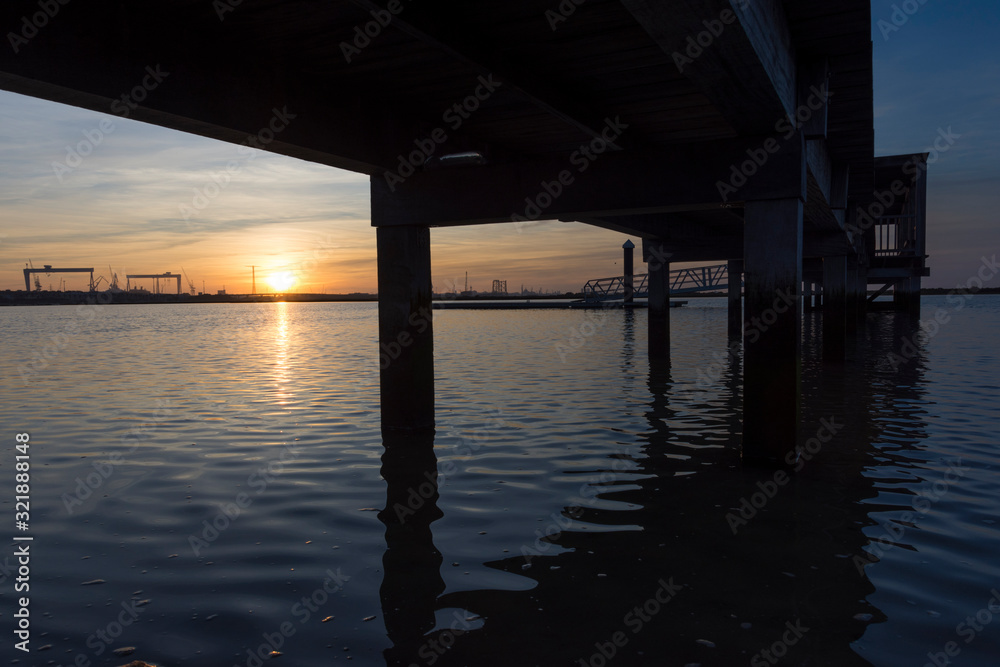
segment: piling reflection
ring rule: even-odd
[[[384,450],[381,473],[387,484],[386,506],[378,515],[385,528],[386,551],[383,557],[384,573],[380,596],[386,631],[394,646],[384,652],[387,665],[408,665],[419,661],[418,653],[426,635],[435,627],[436,600],[446,588],[440,573],[442,555],[434,545],[431,524],[443,515],[438,507],[437,460],[433,450],[433,434],[406,435],[385,431],[383,435]]]
[[[430,524],[438,517],[436,487],[421,512],[398,524],[389,509],[434,476],[434,458],[426,441],[423,456],[389,445],[383,462],[390,491],[384,515],[387,544],[382,598],[392,649],[386,652],[386,664],[487,665],[534,664],[570,665],[629,664],[703,665],[796,664],[871,665],[857,650],[868,625],[886,620],[884,614],[867,600],[875,590],[864,566],[878,560],[872,549],[873,514],[895,508],[875,502],[880,490],[866,472],[898,448],[914,447],[924,436],[925,424],[910,407],[920,403],[923,365],[918,352],[890,376],[874,366],[913,334],[912,324],[891,318],[870,321],[857,362],[824,366],[818,343],[804,365],[803,444],[795,475],[742,466],[739,453],[740,359],[738,348],[723,348],[728,362],[717,382],[699,397],[674,380],[670,359],[654,359],[647,368],[646,432],[639,435],[640,455],[609,454],[604,468],[592,471],[587,502],[561,508],[568,528],[547,539],[560,547],[540,554],[522,553],[484,565],[535,581],[531,591],[473,590],[445,592],[440,573],[441,556],[433,546]],[[484,619],[474,631],[453,632],[434,625],[434,611],[455,608]],[[622,356],[622,383],[630,383],[635,359],[627,350]],[[622,325],[628,341],[629,320]]]
[[[857,399],[851,407],[868,420],[871,440],[877,447],[871,447],[868,465],[886,470],[896,470],[900,475],[925,474],[923,457],[918,451],[924,448],[928,433],[926,389],[926,340],[915,314],[904,312],[880,312],[870,316],[866,323],[863,356],[870,380],[865,387],[870,391],[864,398],[868,406],[863,410]],[[912,503],[886,502],[869,504],[870,515],[864,527],[868,536],[864,563],[877,563],[884,552],[894,547],[913,548],[893,525],[899,525],[900,513],[913,509]],[[887,498],[917,495],[915,490],[899,488],[899,479],[886,478],[874,482],[875,491],[888,491]]]
[[[622,319],[622,338],[623,342],[622,351],[622,365],[623,377],[628,377],[635,364],[635,334],[636,322],[635,311],[631,308],[625,308]]]

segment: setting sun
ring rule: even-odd
[[[275,292],[284,292],[290,289],[295,284],[296,280],[295,276],[288,272],[282,272],[271,275],[267,280]]]

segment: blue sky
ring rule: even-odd
[[[953,287],[975,273],[983,255],[990,257],[1000,249],[1000,126],[1000,4],[992,0],[928,0],[908,3],[875,0],[872,4],[875,63],[875,134],[877,155],[922,151],[931,146],[940,128],[962,135],[952,148],[933,164],[928,173],[928,250],[932,276],[923,283],[928,286]],[[921,7],[894,31],[880,29],[880,21],[892,22],[893,8],[904,8]]]
[[[24,288],[21,270],[29,258],[37,265],[94,266],[98,275],[187,271],[199,288],[249,292],[250,264],[257,265],[259,281],[274,273],[292,273],[301,291],[375,291],[375,236],[370,224],[366,177],[276,155],[259,153],[249,161],[233,145],[0,91],[0,289]],[[961,138],[931,166],[929,176],[928,253],[932,274],[925,286],[952,287],[977,272],[982,256],[990,257],[1000,249],[1000,127],[1000,4],[993,0],[936,0],[872,1],[875,74],[876,155],[927,151],[940,131],[950,129]],[[577,291],[587,279],[617,274],[623,235],[580,225],[551,222],[513,230],[511,226],[498,225],[432,230],[435,288],[443,290],[462,285],[467,270],[474,289],[488,289],[493,278],[508,280],[509,289],[525,286]],[[66,160],[66,149],[113,118],[114,128],[79,166],[57,179],[52,163]],[[240,170],[206,205],[185,221],[179,209],[234,159]],[[84,288],[84,277],[66,275],[67,287]],[[894,7],[897,30],[882,29],[893,22]],[[42,281],[57,286],[59,275]]]

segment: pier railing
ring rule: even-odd
[[[582,291],[585,301],[604,301],[624,298],[625,289],[623,276],[609,278],[595,279],[587,282]],[[637,297],[648,295],[647,283],[648,274],[635,274],[633,278],[633,295]]]
[[[876,237],[875,256],[882,257],[915,256],[917,249],[917,238],[918,234],[916,216],[909,214],[900,215],[884,216],[878,219],[876,226]]]
[[[727,264],[702,267],[677,269],[670,272],[670,295],[689,294],[706,291],[715,291],[728,289],[729,280]],[[625,292],[625,276],[589,280],[582,289],[584,301],[593,302],[623,299]],[[633,278],[633,297],[644,298],[648,296],[647,282],[648,274],[635,274]]]

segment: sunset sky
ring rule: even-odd
[[[36,265],[95,267],[95,275],[138,273],[186,272],[199,289],[250,292],[251,265],[256,265],[258,291],[266,291],[268,276],[285,273],[296,277],[295,292],[376,292],[375,231],[370,225],[367,177],[261,151],[249,160],[231,144],[0,91],[0,289],[23,289],[22,270],[29,259]],[[911,0],[904,3],[874,0],[872,37],[875,48],[876,155],[927,151],[941,128],[961,135],[952,149],[941,155],[929,170],[928,252],[932,274],[924,286],[953,287],[977,272],[981,259],[1000,251],[1000,39],[1000,5],[992,0]],[[467,270],[472,288],[488,291],[493,279],[506,279],[511,292],[523,286],[563,291],[579,290],[587,279],[619,275],[622,235],[574,223],[545,222],[530,226],[496,225],[431,230],[435,290],[461,289]],[[102,120],[115,126],[93,152],[68,173],[56,174],[52,163],[66,160],[66,149],[100,126]],[[230,183],[185,221],[180,206],[191,207],[194,194],[235,159],[241,167]],[[45,289],[65,278],[69,289],[86,289],[87,275],[55,274],[41,279]],[[921,6],[898,30],[886,30],[896,4]]]

